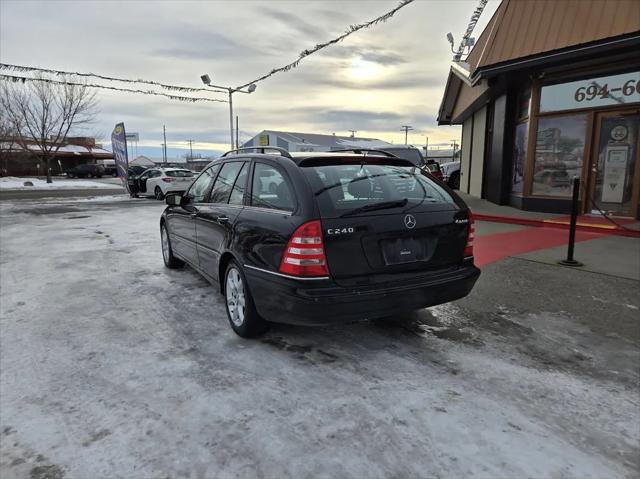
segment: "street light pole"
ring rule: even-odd
[[[230,140],[231,150],[235,149],[234,148],[234,137],[233,116],[233,107],[232,98],[233,90],[230,88],[228,88],[229,102],[229,109],[230,131]]]
[[[212,84],[209,76],[210,75],[206,74],[201,76],[201,80],[205,85],[216,89],[223,90],[228,92],[229,113],[230,129],[230,144],[232,151],[234,148],[234,138],[233,115],[233,101],[232,99],[233,93],[239,92],[241,93],[250,94],[256,90],[256,85],[252,84],[247,87],[247,90],[243,90],[239,88],[234,88],[221,86]]]

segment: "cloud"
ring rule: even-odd
[[[300,51],[337,36],[353,24],[366,21],[388,10],[394,1],[348,0],[331,2],[300,2],[270,0],[166,2],[131,1],[125,6],[105,0],[92,2],[45,1],[35,2],[0,2],[0,52],[3,62],[132,78],[144,78],[178,85],[201,86],[199,76],[207,71],[221,85],[239,85],[296,59]],[[255,94],[234,96],[234,114],[239,114],[241,134],[252,135],[265,128],[328,133],[357,129],[388,140],[405,141],[398,127],[407,123],[430,135],[430,142],[446,141],[459,135],[459,127],[437,127],[434,119],[446,81],[451,55],[445,36],[448,31],[463,32],[474,7],[467,2],[434,0],[412,3],[387,22],[362,31],[306,59],[292,72],[279,74],[260,84]],[[140,138],[160,145],[163,123],[167,125],[168,142],[189,140],[220,145],[228,142],[228,104],[178,103],[165,98],[99,91],[100,113],[94,128],[109,134],[117,121],[124,121],[128,130],[140,132]],[[353,57],[374,63],[379,74],[359,81],[353,73]],[[477,36],[499,3],[491,0],[476,30]],[[125,14],[113,17],[114,8]],[[62,23],[74,28],[59,28]],[[47,48],[41,48],[45,37]],[[24,34],[37,31],[38,35]]]
[[[355,109],[346,109],[314,107],[294,107],[279,110],[275,112],[265,112],[260,116],[264,122],[261,129],[285,130],[292,131],[291,125],[300,124],[306,126],[307,130],[297,130],[302,131],[313,131],[319,133],[329,133],[337,131],[345,132],[352,129],[375,132],[395,131],[403,124],[423,125],[435,121],[435,116],[419,112],[415,113],[407,113],[399,111]],[[245,109],[244,113],[252,116],[256,113],[251,109]]]
[[[228,36],[213,30],[196,29],[188,25],[172,26],[170,31],[161,33],[162,35],[173,39],[168,46],[152,49],[151,54],[158,57],[182,58],[198,60],[202,59],[210,61],[226,57],[240,57],[244,55],[253,55],[260,54],[260,50],[247,43],[241,43]]]
[[[295,14],[281,9],[277,9],[270,7],[262,7],[258,9],[258,15],[264,14],[268,17],[277,21],[286,29],[295,31],[307,37],[315,38],[321,36],[326,33],[326,30],[320,29],[317,25],[306,20],[304,16]]]
[[[337,47],[322,53],[325,57],[330,58],[342,59],[359,58],[363,60],[387,66],[398,65],[405,63],[408,61],[403,54],[393,50],[382,48],[376,45],[367,46],[349,45],[341,45]]]

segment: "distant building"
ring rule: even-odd
[[[273,146],[281,148],[291,152],[299,152],[330,151],[349,148],[378,148],[390,145],[390,143],[377,139],[345,136],[305,133],[289,132],[265,130],[260,133],[242,145],[243,147],[260,146]]]
[[[640,2],[636,0],[556,0],[552,2],[503,0],[465,60],[452,63],[438,116],[439,125],[462,124],[462,146],[460,190],[497,204],[508,205],[525,210],[559,213],[570,212],[573,177],[581,178],[580,213],[602,210],[621,216],[640,218],[640,46]]]
[[[155,160],[143,155],[140,155],[135,158],[129,161],[129,165],[132,166],[153,167],[162,162],[153,161]]]
[[[426,160],[432,160],[439,163],[442,163],[454,161],[459,161],[461,152],[458,148],[454,151],[453,149],[428,149],[426,156]]]
[[[44,163],[40,147],[33,140],[23,140],[13,137],[0,138],[0,174],[4,176],[37,176],[46,174]],[[52,174],[61,174],[66,170],[81,164],[93,163],[114,158],[112,153],[102,148],[96,143],[95,138],[85,137],[68,137],[52,155],[50,163]],[[21,144],[26,145],[25,149]]]
[[[213,159],[209,158],[195,158],[186,160],[186,167],[190,170],[195,172],[199,172],[203,170]]]

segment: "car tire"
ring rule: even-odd
[[[184,266],[184,262],[173,255],[170,238],[166,225],[163,223],[161,226],[161,243],[163,259],[166,267],[171,269],[175,269],[180,268]]]
[[[448,181],[449,185],[452,189],[459,190],[460,186],[460,174],[457,170],[456,172],[452,173]]]
[[[246,281],[245,275],[242,270],[236,262],[232,260],[227,267],[224,278],[224,285],[225,307],[230,324],[235,333],[244,338],[248,338],[255,337],[265,332],[268,328],[268,323],[262,318],[258,314]]]
[[[156,186],[154,191],[154,195],[155,199],[159,200],[163,200],[165,196],[160,187],[158,186]]]

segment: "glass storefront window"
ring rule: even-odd
[[[531,87],[529,87],[519,93],[518,98],[518,120],[529,116],[530,103],[531,97]]]
[[[524,121],[516,126],[513,156],[512,181],[512,186],[511,191],[514,193],[523,193],[523,182],[525,162],[527,150],[528,132],[528,122]]]
[[[535,161],[532,191],[533,195],[571,197],[572,179],[576,176],[581,177],[584,155],[587,121],[587,114],[572,115],[544,118],[539,118],[536,139]]]

